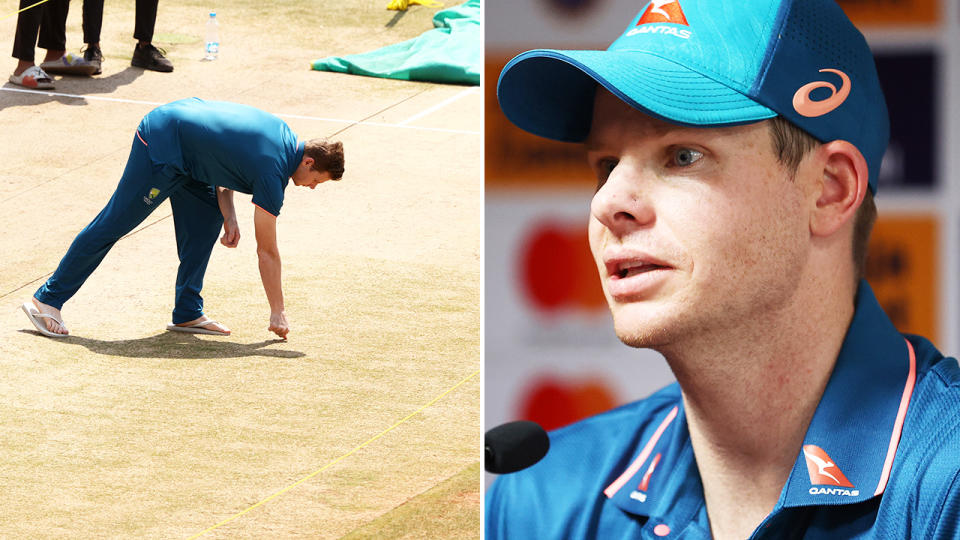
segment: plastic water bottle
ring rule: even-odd
[[[213,60],[217,59],[219,49],[218,24],[215,12],[211,11],[206,26],[206,38],[205,49],[206,53],[205,60]]]

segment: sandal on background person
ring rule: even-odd
[[[84,56],[82,56],[69,52],[58,59],[44,62],[40,64],[40,68],[50,74],[91,76],[98,71],[99,66],[87,61]]]
[[[28,88],[35,89],[54,89],[53,79],[41,68],[37,66],[31,66],[22,72],[20,75],[12,74],[9,79],[11,83]]]

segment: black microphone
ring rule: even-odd
[[[550,446],[549,438],[545,430],[535,422],[529,421],[514,421],[496,427],[486,432],[485,437],[485,471],[497,474],[512,473],[532,466],[545,456]]]

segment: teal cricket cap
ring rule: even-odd
[[[871,52],[865,39],[833,0],[652,0],[630,22],[625,31],[605,50],[531,50],[512,59],[501,72],[497,90],[500,106],[508,119],[520,128],[543,137],[566,142],[583,142],[590,131],[595,91],[598,84],[641,112],[676,124],[701,127],[717,127],[757,122],[780,115],[822,142],[844,139],[858,148],[868,163],[870,191],[876,193],[880,165],[889,140],[889,116]]]

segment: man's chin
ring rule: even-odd
[[[676,338],[676,325],[672,323],[670,316],[662,313],[656,313],[652,311],[637,312],[637,306],[626,306],[626,310],[614,313],[614,327],[617,337],[626,345],[636,348],[658,348],[669,344]]]
[[[632,328],[628,330],[617,329],[616,334],[620,341],[626,345],[635,348],[643,348],[658,349],[669,344],[671,340],[669,332],[664,328],[646,328],[640,329]]]

